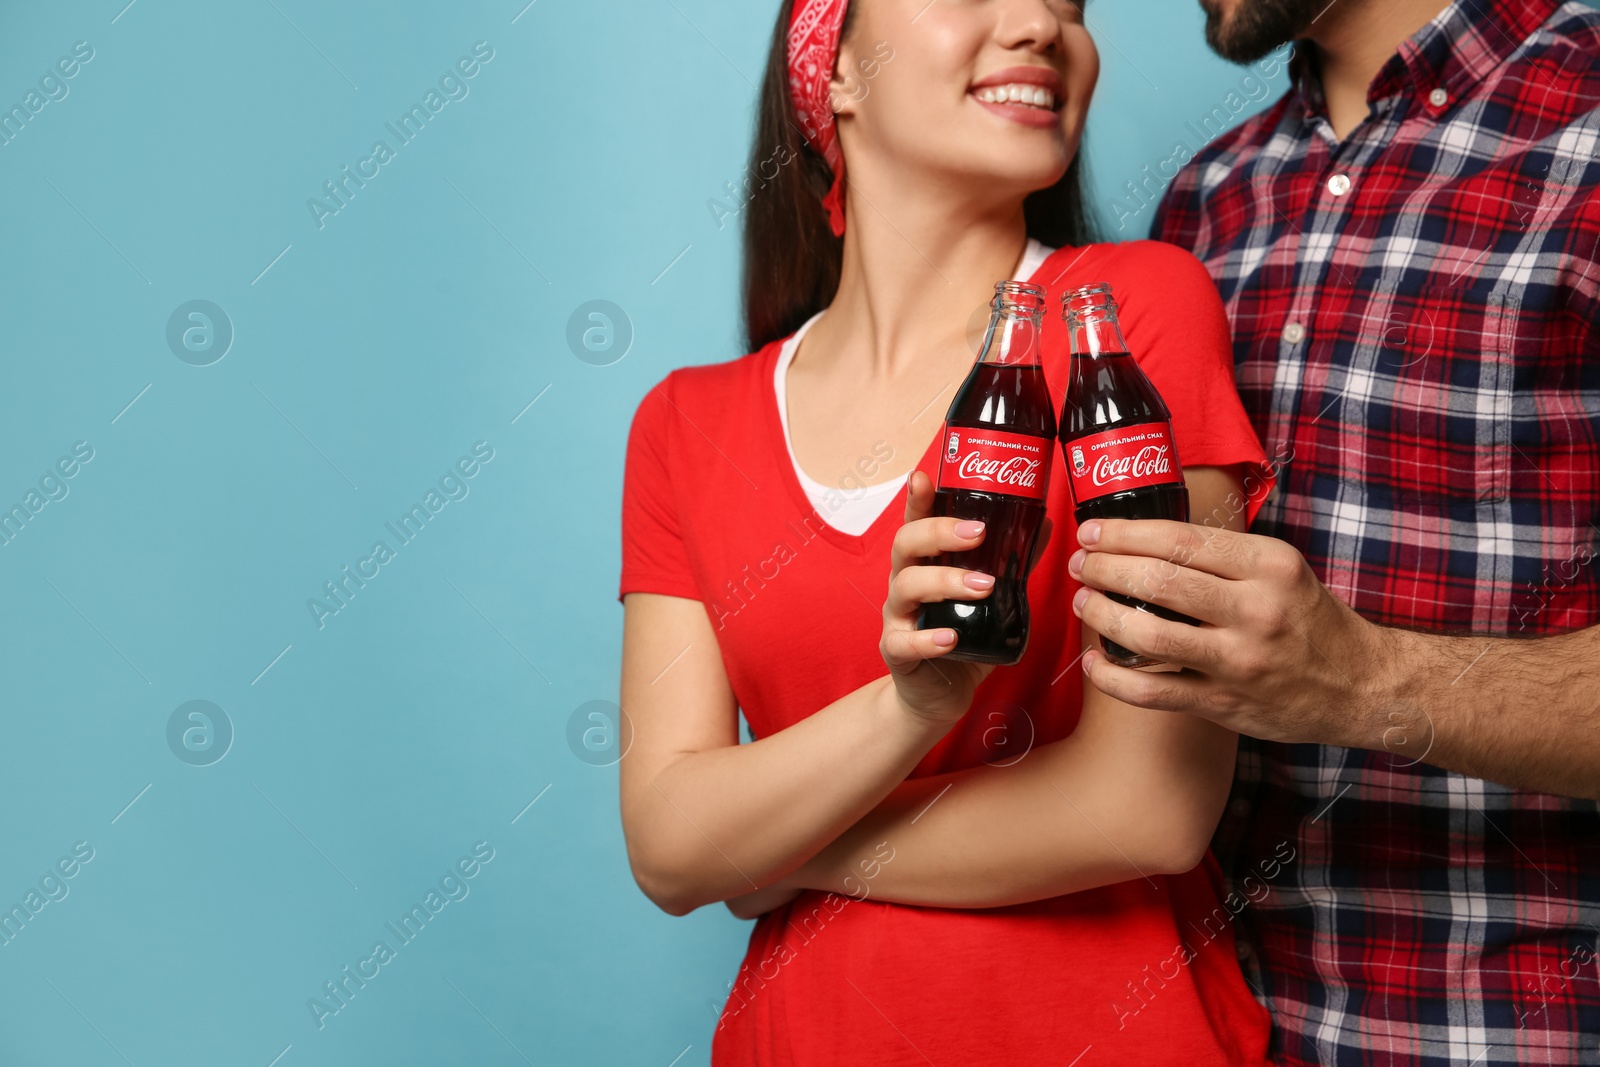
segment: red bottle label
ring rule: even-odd
[[[1156,485],[1182,483],[1183,479],[1168,423],[1156,422],[1118,428],[1088,435],[1068,442],[1065,447],[1070,484],[1075,502],[1079,504],[1110,494]]]
[[[1040,501],[1045,500],[1054,448],[1053,440],[992,429],[949,426],[944,427],[944,441],[937,481],[938,488],[944,490],[962,489],[986,492]]]

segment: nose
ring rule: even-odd
[[[996,36],[1000,44],[1009,49],[1025,48],[1042,54],[1050,53],[1061,41],[1061,20],[1052,8],[1054,4],[1073,3],[1075,0],[998,0],[996,6],[998,10]]]

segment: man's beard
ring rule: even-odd
[[[1262,58],[1280,46],[1293,40],[1306,30],[1328,4],[1329,0],[1238,0],[1231,17],[1224,20],[1219,0],[1200,0],[1206,15],[1205,37],[1212,50],[1225,59],[1237,63],[1250,63]]]

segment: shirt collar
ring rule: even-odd
[[[1504,62],[1560,7],[1562,0],[1454,0],[1437,16],[1403,44],[1374,77],[1368,91],[1369,107],[1408,92],[1425,94],[1442,87],[1453,104]],[[1308,116],[1326,115],[1314,48],[1307,42],[1299,41],[1289,65],[1290,79]]]

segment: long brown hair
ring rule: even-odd
[[[805,140],[794,115],[788,88],[787,36],[794,0],[782,0],[762,81],[756,130],[747,175],[756,184],[744,209],[742,292],[747,350],[752,351],[789,334],[833,300],[840,278],[843,240],[833,236],[821,201],[832,183],[832,173],[825,160]],[[1029,195],[1023,204],[1028,235],[1051,247],[1084,245],[1094,239],[1094,227],[1084,199],[1081,177],[1082,148],[1057,184]],[[851,32],[855,4],[848,6],[840,38]]]

